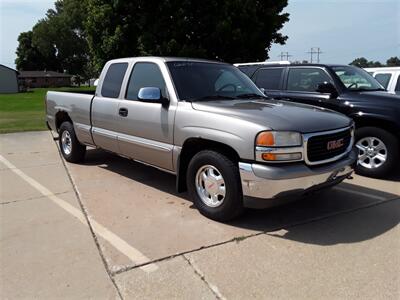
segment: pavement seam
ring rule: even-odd
[[[252,234],[242,236],[233,238],[228,240],[189,250],[181,252],[171,255],[163,257],[141,264],[136,265],[126,266],[116,271],[112,272],[113,275],[117,275],[149,264],[156,263],[172,259],[176,257],[201,251],[207,249],[217,247],[226,244],[234,242],[240,242],[250,238],[262,235],[267,234],[271,232],[303,225],[342,215],[352,213],[361,210],[376,206],[400,199],[400,197],[398,196],[392,198],[379,201],[355,208],[344,210],[337,212],[331,213],[323,216],[311,218],[306,220],[280,226],[263,231],[256,232]]]
[[[196,275],[202,280],[215,296],[217,299],[224,300],[226,299],[220,292],[217,286],[213,284],[207,280],[205,275],[200,269],[194,261],[195,260],[191,259],[185,255],[182,255],[182,257],[186,260],[189,265],[193,270]]]
[[[53,132],[49,132],[53,137],[57,151],[59,155],[68,177],[73,187],[74,192],[77,198],[78,202],[83,214],[94,241],[99,253],[101,259],[105,268],[106,272],[108,275],[117,292],[120,299],[123,300],[122,294],[109,267],[103,252],[99,243],[97,235],[95,233],[89,218],[86,208],[83,204],[81,197],[74,180],[70,173],[67,165],[54,138]]]

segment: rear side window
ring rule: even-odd
[[[375,78],[386,90],[387,88],[391,78],[391,74],[389,73],[380,73],[375,75]]]
[[[131,74],[129,81],[126,95],[126,99],[133,100],[138,100],[138,93],[140,88],[147,87],[156,87],[160,89],[163,97],[166,97],[166,86],[163,77],[159,68],[156,64],[152,63],[136,63]]]
[[[331,82],[329,77],[322,69],[316,68],[290,68],[288,77],[287,90],[294,91],[298,91],[315,92],[319,84],[326,82]]]
[[[267,90],[279,90],[280,83],[283,70],[283,68],[270,68],[268,69],[260,69],[256,74],[255,82],[258,87],[263,88]]]
[[[113,63],[115,64],[111,64],[107,71],[106,75],[103,82],[102,87],[101,93],[103,97],[116,98],[118,98],[120,91],[123,79],[125,75],[128,65],[128,63]]]

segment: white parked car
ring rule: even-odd
[[[366,71],[370,73],[373,77],[375,77],[388,92],[400,95],[400,67],[378,67],[376,68],[365,68]]]

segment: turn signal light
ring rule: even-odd
[[[262,153],[261,157],[262,157],[263,160],[268,161],[284,161],[299,160],[302,158],[302,154],[299,152],[295,152],[297,153]]]
[[[276,160],[276,155],[271,153],[264,153],[263,152],[262,157],[263,160],[272,161]]]
[[[275,141],[274,136],[272,132],[261,132],[257,137],[256,141],[256,145],[259,146],[273,146],[275,145]],[[266,152],[265,154],[267,154]]]

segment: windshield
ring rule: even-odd
[[[199,62],[182,61],[180,62],[166,62],[169,69],[179,97],[181,100],[198,101],[217,99],[223,100],[266,97],[247,76],[235,67],[227,64]]]
[[[336,66],[331,68],[340,79],[345,86],[349,91],[371,91],[384,90],[384,89],[375,78],[374,78],[367,72],[361,69],[355,67],[347,66]]]

